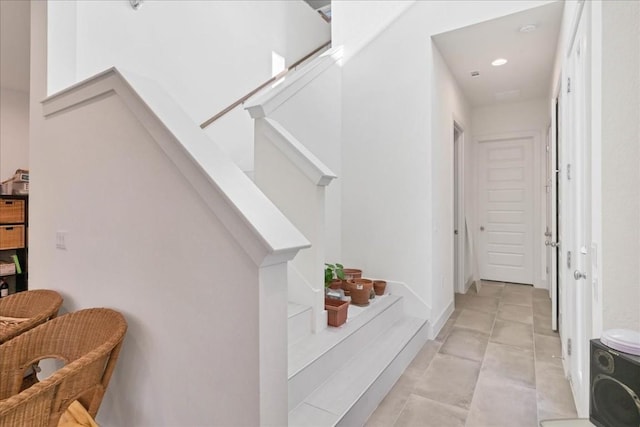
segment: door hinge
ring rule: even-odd
[[[572,352],[572,342],[571,338],[567,338],[567,352],[568,356],[571,356]]]
[[[571,269],[571,259],[572,255],[571,251],[568,251],[567,254],[567,268],[570,269]]]
[[[549,268],[550,267],[546,266],[546,273],[548,276],[549,272]]]
[[[567,180],[571,180],[571,164],[567,164]]]
[[[567,79],[567,93],[570,93],[571,91],[571,81],[570,77],[568,78]]]

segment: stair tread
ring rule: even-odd
[[[310,306],[303,305],[291,302],[288,302],[288,318],[294,317],[295,316],[306,311],[311,310]]]
[[[336,420],[329,425],[334,425],[376,380],[380,374],[394,359],[398,354],[420,329],[425,324],[426,320],[412,317],[406,317],[397,321],[381,334],[355,357],[347,362],[299,405],[289,413],[290,425],[297,425],[292,421],[302,419],[311,411],[321,411],[337,416]],[[325,413],[323,418],[330,419]],[[309,406],[315,409],[310,410]]]
[[[288,361],[289,379],[323,354],[347,338],[366,324],[378,315],[393,305],[401,301],[403,297],[392,295],[385,295],[377,297],[371,301],[370,306],[363,310],[362,308],[353,306],[348,307],[350,311],[357,311],[357,315],[352,317],[351,313],[346,323],[340,327],[330,327],[316,334],[313,334],[289,346]]]
[[[339,416],[308,404],[303,402],[297,407],[289,413],[288,425],[292,427],[307,427],[330,426],[334,426],[339,420]]]

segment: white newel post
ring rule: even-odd
[[[260,396],[260,418],[262,426],[280,426],[287,425],[288,410],[287,399],[283,398],[288,393],[286,372],[288,363],[287,342],[287,264],[286,260],[272,265],[264,265],[259,268],[259,310]]]

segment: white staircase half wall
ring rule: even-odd
[[[296,139],[275,121],[267,118],[255,119],[255,170],[254,181],[263,192],[311,242],[312,246],[299,252],[295,259],[291,262],[292,268],[289,284],[289,301],[312,307],[313,313],[312,331],[316,332],[326,327],[326,314],[324,310],[324,290],[325,236],[325,188],[335,177],[332,171],[319,160]]]
[[[289,300],[294,303],[310,306],[313,310],[312,332],[318,332],[326,327],[326,313],[324,306],[323,263],[339,258],[340,248],[340,196],[339,183],[335,184],[336,168],[340,168],[339,141],[339,69],[335,67],[342,55],[342,48],[332,48],[287,76],[281,83],[264,91],[244,105],[255,121],[254,170],[254,180],[261,189],[282,211],[312,244],[311,248],[300,252],[290,267]]]
[[[130,325],[115,373],[97,419],[103,425],[283,425],[287,423],[287,345],[287,262],[310,243],[303,235],[158,85],[151,81],[112,68],[47,98],[43,103],[43,118],[38,120],[46,139],[32,142],[33,173],[30,224],[32,274],[29,287],[58,289],[65,297],[64,312],[94,306],[108,306],[123,312]],[[67,248],[59,251],[49,241],[61,229],[67,234]]]

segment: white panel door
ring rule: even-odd
[[[534,138],[530,136],[505,139],[483,139],[479,143],[478,173],[480,219],[479,242],[480,274],[482,279],[498,281],[529,284],[533,284],[533,150]]]

